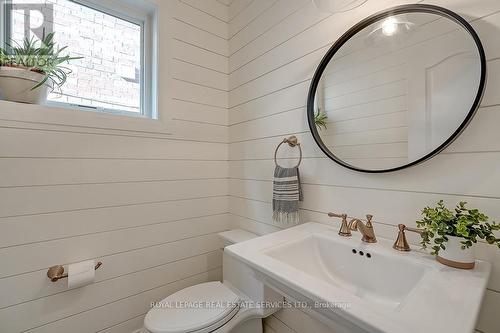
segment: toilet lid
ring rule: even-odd
[[[165,298],[149,311],[145,319],[145,328],[154,333],[169,333],[210,332],[222,326],[234,316],[239,309],[239,297],[228,288],[219,282],[208,282],[189,287],[179,291]]]

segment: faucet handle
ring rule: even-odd
[[[334,217],[341,218],[342,220],[341,228],[340,229],[338,233],[341,236],[346,237],[350,237],[352,234],[348,226],[347,219],[347,214],[339,214],[330,212],[328,215],[330,217]]]
[[[398,229],[399,229],[397,238],[393,246],[393,248],[399,251],[411,251],[411,249],[407,241],[406,235],[405,232],[407,230],[413,232],[415,232],[421,235],[425,232],[424,230],[413,228],[406,227],[404,224],[398,224]]]
[[[334,212],[329,212],[328,215],[330,217],[335,217],[345,219],[347,219],[347,214],[343,213],[345,214],[332,213]]]
[[[368,227],[372,227],[372,223],[373,215],[369,214],[367,214],[366,217],[367,221],[367,225]]]

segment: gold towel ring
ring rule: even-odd
[[[296,167],[300,166],[302,159],[302,152],[301,145],[298,141],[297,137],[295,136],[291,136],[288,138],[286,138],[281,141],[277,147],[275,151],[274,157],[275,165],[279,166],[277,159],[277,154],[279,149],[282,144],[286,143],[291,147],[298,147],[299,149],[300,154],[298,164],[294,167]]]

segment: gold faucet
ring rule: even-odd
[[[347,219],[347,214],[328,213],[328,216],[331,217],[341,218],[342,220],[341,228],[339,230],[338,234],[341,236],[345,237],[349,237],[352,235],[351,232],[351,231],[348,226]]]
[[[421,235],[426,231],[423,230],[414,228],[410,228],[403,224],[398,224],[398,235],[396,240],[393,246],[393,248],[399,251],[410,251],[411,249],[407,241],[405,231],[409,231],[417,233]]]
[[[372,215],[368,214],[367,216],[366,214],[367,222],[365,225],[360,219],[352,219],[349,223],[348,228],[353,231],[358,231],[363,235],[362,240],[363,242],[370,243],[376,243],[377,241],[374,231],[374,229],[371,221],[373,217]]]

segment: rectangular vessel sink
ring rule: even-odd
[[[415,262],[382,253],[371,253],[368,246],[365,251],[359,249],[350,242],[346,242],[341,239],[333,242],[331,238],[316,234],[278,246],[262,252],[268,256],[301,271],[305,272],[327,283],[334,284],[358,296],[378,305],[394,309],[401,304],[404,299],[417,284],[428,270],[425,266],[416,264]]]
[[[423,333],[468,333],[473,332],[492,265],[478,260],[474,270],[460,270],[440,265],[432,256],[419,251],[399,252],[392,249],[392,241],[380,239],[378,243],[368,244],[361,242],[361,235],[356,233],[350,238],[340,237],[335,228],[319,223],[306,223],[301,225],[227,247],[224,254],[246,263],[263,282],[289,299],[309,304],[307,311],[323,321],[343,328],[338,332],[361,333]]]

